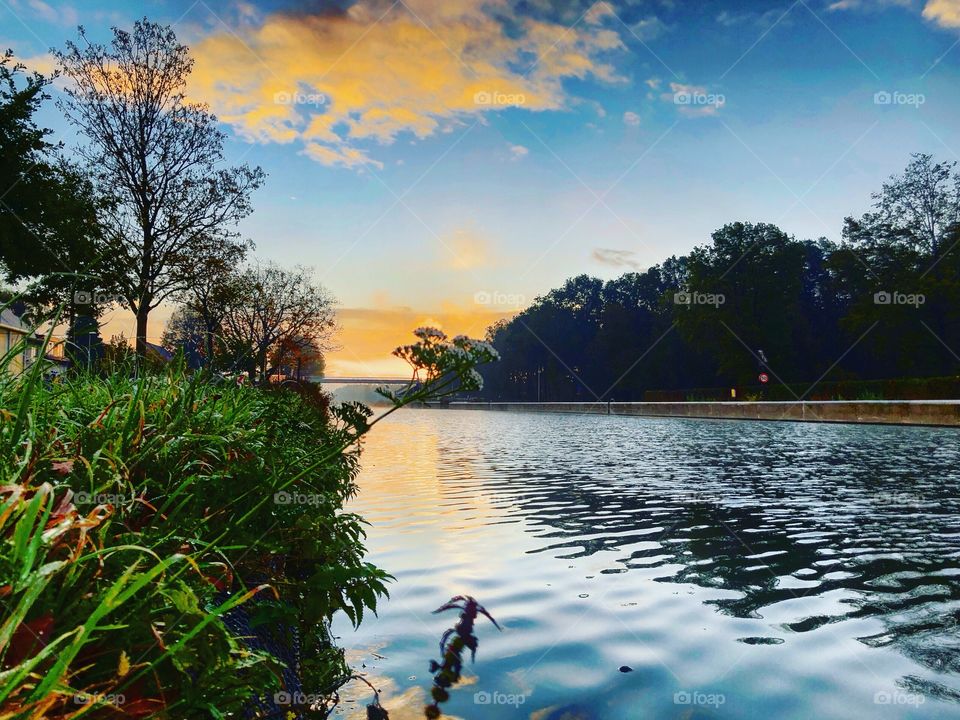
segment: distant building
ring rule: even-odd
[[[30,364],[32,345],[27,342],[31,334],[30,330],[15,313],[8,309],[2,309],[0,313],[0,358],[5,358],[16,350],[15,355],[6,362],[7,372],[18,373]]]
[[[146,357],[163,364],[173,361],[174,353],[168,350],[161,345],[148,342],[146,342]]]
[[[34,350],[33,360],[39,357],[46,341],[46,351],[43,355],[44,360],[48,363],[47,373],[59,375],[69,369],[71,361],[66,354],[66,340],[52,335],[48,342],[44,333],[37,333],[28,341]]]
[[[47,343],[45,334],[32,332],[30,327],[23,322],[11,309],[2,309],[0,313],[0,358],[5,358],[12,353],[16,353],[5,363],[6,371],[15,374],[20,373],[41,357],[50,364],[49,371],[56,374],[66,370],[70,364],[65,355],[65,344],[63,338],[53,337]],[[43,351],[46,342],[46,352]]]

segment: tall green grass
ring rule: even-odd
[[[44,380],[39,363],[18,376],[0,373],[0,718],[133,717],[223,717],[256,707],[255,699],[289,688],[290,671],[303,681],[302,692],[318,695],[331,692],[351,674],[330,636],[330,617],[342,610],[357,624],[385,593],[386,574],[363,560],[363,520],[341,508],[356,489],[357,454],[353,447],[366,415],[352,406],[328,415],[323,406],[292,392],[267,391],[189,376],[175,367],[156,377],[119,373],[106,377],[82,374],[55,381]],[[280,628],[270,646],[244,638],[228,621],[236,606],[244,606],[244,627]],[[284,667],[292,656],[301,659],[299,668]]]

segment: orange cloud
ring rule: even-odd
[[[57,69],[57,62],[55,57],[50,53],[44,53],[42,54],[26,57],[16,56],[16,61],[22,64],[31,72],[37,72],[47,77],[52,76]]]
[[[923,11],[923,15],[926,19],[931,20],[944,27],[955,28],[960,28],[960,0],[929,0],[926,4]]]
[[[587,23],[572,29],[556,23],[527,19],[517,33],[508,35],[492,12],[506,9],[505,0],[482,4],[461,1],[413,0],[385,8],[375,0],[362,0],[341,16],[277,13],[242,23],[239,28],[202,37],[192,48],[196,62],[190,85],[191,95],[205,102],[242,137],[255,142],[300,143],[308,156],[325,165],[355,167],[380,164],[359,143],[372,140],[388,145],[404,132],[423,138],[488,111],[517,106],[536,111],[562,109],[566,104],[563,79],[593,76],[606,81],[618,80],[613,68],[599,58],[607,52],[623,48],[618,33]]]
[[[449,269],[458,270],[470,270],[494,265],[494,251],[489,240],[470,228],[461,228],[442,238],[442,266]]]

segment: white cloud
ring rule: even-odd
[[[595,248],[591,254],[592,259],[599,263],[613,267],[628,267],[634,269],[642,269],[642,264],[637,260],[635,251],[605,248]]]
[[[25,14],[32,18],[38,19],[48,23],[66,26],[76,26],[80,20],[75,8],[68,4],[58,3],[56,9],[43,0],[11,0],[11,7],[16,12]]]
[[[529,154],[529,149],[521,145],[512,145],[509,147],[512,157],[512,159],[517,160],[521,159],[525,157]]]
[[[827,6],[827,10],[832,11],[863,10],[867,11],[884,9],[892,6],[896,6],[908,8],[913,5],[913,0],[836,0]]]
[[[598,24],[607,18],[617,16],[613,8],[608,2],[602,0],[592,5],[584,15],[584,21],[588,24]]]
[[[640,116],[636,113],[632,111],[626,111],[623,115],[623,123],[629,126],[636,127],[641,124],[641,120]]]
[[[57,68],[57,62],[55,57],[48,52],[43,54],[27,57],[15,56],[16,61],[20,63],[26,67],[28,71],[36,72],[49,77]]]
[[[674,104],[681,114],[691,117],[701,117],[715,115],[726,102],[724,94],[710,92],[707,86],[670,82],[670,93],[663,93],[660,99]]]
[[[924,18],[946,28],[960,28],[960,0],[925,0],[922,13]],[[829,4],[827,9],[831,11],[869,11],[885,9],[891,7],[911,8],[915,6],[914,0],[836,0]]]
[[[661,20],[656,16],[648,16],[629,26],[632,34],[642,41],[646,42],[651,41],[659,37],[668,31],[669,27]]]

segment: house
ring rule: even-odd
[[[174,354],[161,345],[153,343],[146,342],[146,357],[160,364],[165,364],[170,362],[173,360]]]
[[[48,343],[45,333],[34,332],[11,309],[0,310],[0,361],[0,368],[17,375],[41,357],[49,363],[49,372],[57,374],[67,369],[69,362],[65,355],[65,343],[62,338],[51,337]]]
[[[39,358],[41,351],[46,364],[45,373],[49,376],[59,375],[67,371],[71,365],[71,361],[66,354],[66,342],[64,338],[52,336],[47,340],[46,334],[37,332],[28,342],[33,349],[33,359]],[[44,345],[46,345],[44,353]]]
[[[0,358],[5,362],[0,367],[6,367],[11,373],[19,373],[31,363],[31,352],[37,352],[29,341],[32,332],[11,309],[1,309],[0,314]],[[17,353],[8,359],[8,354]]]

